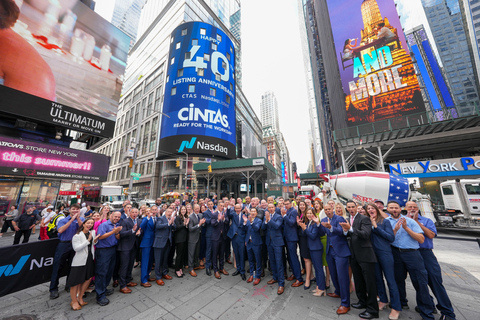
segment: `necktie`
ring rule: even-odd
[[[356,216],[351,216],[351,221],[350,225],[352,226],[353,225],[354,217]]]
[[[239,224],[241,224],[242,217],[242,213],[240,213],[239,218]]]

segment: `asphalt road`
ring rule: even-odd
[[[109,297],[110,305],[101,307],[95,303],[95,294],[90,292],[85,300],[90,303],[79,311],[72,311],[69,306],[70,296],[64,289],[65,277],[60,282],[60,298],[51,301],[48,296],[48,284],[39,285],[0,298],[0,316],[4,319],[20,315],[32,315],[39,319],[138,319],[142,320],[157,319],[226,319],[233,320],[280,319],[290,320],[311,319],[359,319],[358,315],[361,311],[353,309],[346,315],[338,316],[335,312],[339,305],[339,300],[328,297],[314,297],[309,290],[287,286],[284,294],[280,296],[276,294],[277,286],[265,284],[271,278],[269,272],[257,287],[242,281],[240,277],[222,276],[221,280],[206,276],[204,270],[200,270],[198,277],[194,278],[188,275],[181,279],[174,278],[162,287],[155,284],[150,288],[134,287],[132,294],[123,294],[117,291]],[[477,242],[458,240],[468,238],[464,235],[440,234],[440,238],[435,240],[435,253],[442,267],[444,283],[454,306],[458,320],[469,320],[480,319],[477,309],[480,296],[480,249]],[[415,293],[409,280],[407,290],[410,309],[402,312],[401,319],[422,319],[415,311]],[[0,241],[0,246],[10,245],[14,240],[8,232]],[[134,281],[139,283],[140,271],[138,267],[133,271]],[[388,319],[389,311],[380,311],[380,319]],[[230,274],[234,271],[232,265],[227,265],[226,269]],[[352,294],[352,302],[356,302],[355,294]],[[174,275],[172,270],[169,275]]]

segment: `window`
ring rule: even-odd
[[[189,85],[188,90],[189,93],[194,93],[195,91],[195,85]]]
[[[131,124],[130,118],[131,120],[130,113],[130,109],[126,114],[125,123],[126,121],[125,129],[126,129],[130,128]]]
[[[185,55],[185,60],[190,59],[191,59],[191,53],[190,52],[186,52]]]
[[[177,73],[177,77],[182,77],[183,75],[183,67],[182,69],[178,69]]]
[[[230,53],[227,52],[226,55],[226,56],[229,61],[231,57]]]
[[[149,95],[148,99],[147,110],[147,116],[148,116],[152,113],[154,97],[154,92],[153,92]]]
[[[229,103],[230,103],[230,97],[227,93],[226,98],[226,102]]]
[[[212,42],[212,46],[211,46],[213,50],[217,50],[217,44],[213,43]]]
[[[215,76],[215,80],[220,81],[221,81],[221,77],[220,74],[216,73]]]
[[[175,61],[175,57],[172,57],[171,62],[170,61],[171,65],[173,65]]]
[[[216,96],[216,89],[214,88],[210,88],[210,95],[212,96]]]
[[[192,46],[194,46],[198,45],[198,39],[192,39]]]
[[[121,178],[122,180],[125,176],[126,171],[126,167],[123,167],[121,170],[120,180]]]
[[[206,35],[206,29],[204,28],[200,28],[200,34],[202,35]]]
[[[142,93],[142,84],[141,84],[135,88],[135,89],[133,93],[133,97],[132,104],[134,103],[141,97]]]
[[[465,184],[465,187],[467,194],[472,195],[480,195],[480,186],[477,182],[476,184]]]
[[[174,95],[176,95],[176,87],[172,87],[171,92],[172,97]]]
[[[150,143],[149,152],[151,152],[155,151],[156,142],[157,138],[158,120],[158,118],[154,118],[152,122],[151,132],[150,139]]]
[[[144,92],[146,93],[163,80],[163,65],[160,66],[160,67],[156,69],[153,73],[148,76],[145,82],[145,88]]]
[[[179,49],[181,45],[180,41],[179,43],[178,41],[176,44],[176,49]]]
[[[117,170],[116,171],[116,180],[120,180],[120,178],[121,170],[119,169]]]
[[[217,33],[216,37],[219,42],[223,41],[222,40],[222,39],[221,35],[218,35]]]
[[[206,62],[210,61],[210,55],[208,54],[204,54],[204,61],[208,61]]]
[[[144,173],[144,168],[145,164],[143,162],[141,165],[140,163],[139,172],[142,176]]]
[[[134,111],[135,109],[135,113],[133,123],[135,126],[138,122],[138,119],[140,107],[140,103],[138,103],[135,108]]]
[[[204,76],[204,69],[200,68],[198,69],[197,70],[197,75],[200,76]]]
[[[155,111],[160,111],[161,100],[162,90],[162,86],[161,86],[156,89],[155,103],[154,108]]]
[[[181,33],[182,37],[183,36],[187,35],[187,29],[183,29]]]
[[[145,125],[144,131],[143,134],[144,137],[142,150],[144,154],[149,151],[148,150],[147,148],[148,146],[148,139],[150,131],[150,122],[147,122]]]

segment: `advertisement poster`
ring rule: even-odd
[[[129,37],[79,1],[75,0],[26,0],[22,1],[6,0],[2,2],[6,14],[2,26],[0,57],[0,111],[14,115],[31,118],[57,126],[105,137],[112,137],[124,75],[130,41]]]
[[[343,89],[345,94],[345,104],[349,126],[355,126],[416,113],[424,112],[425,108],[420,89],[396,9],[394,0],[366,0],[362,1],[340,0],[327,0],[329,12]]]
[[[193,155],[203,155],[212,156],[228,159],[236,158],[235,81],[234,77],[235,63],[235,49],[233,43],[222,30],[206,23],[198,22],[190,22],[178,26],[172,33],[170,48],[163,112],[170,117],[162,117],[159,147],[157,151],[157,158],[161,158],[179,154],[183,156],[183,152]]]
[[[26,176],[44,178],[53,178],[70,180],[106,181],[110,162],[110,157],[92,152],[82,151],[34,142],[27,141],[0,136],[0,174],[19,176]]]

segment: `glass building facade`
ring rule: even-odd
[[[143,4],[144,4],[145,0],[115,0],[115,4],[113,13],[111,23],[124,32],[131,38],[131,47],[133,46],[136,40],[139,21]]]

